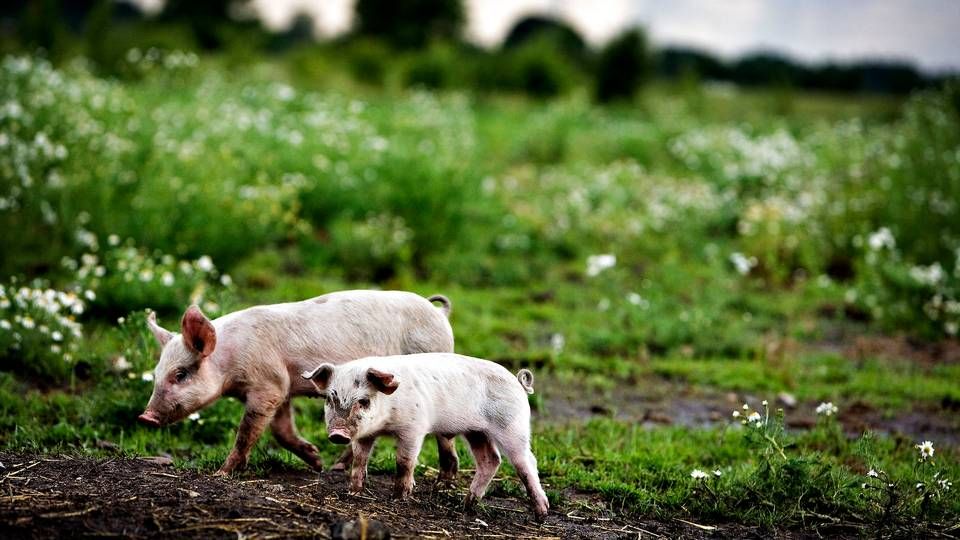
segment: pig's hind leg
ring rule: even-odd
[[[466,505],[471,506],[484,496],[488,486],[501,464],[501,457],[496,447],[488,436],[478,431],[465,434],[475,461],[476,469],[466,500]]]
[[[541,520],[546,516],[549,508],[549,502],[539,480],[537,461],[530,448],[529,427],[519,426],[504,433],[496,435],[496,441],[516,470],[519,477],[524,485],[532,503],[535,514]]]
[[[298,434],[292,412],[292,406],[290,400],[286,400],[277,410],[271,423],[271,430],[279,444],[299,457],[311,468],[319,472],[323,470],[322,462],[319,457],[317,448]]]

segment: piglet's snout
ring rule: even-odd
[[[350,443],[350,438],[349,434],[345,429],[337,428],[332,429],[328,430],[328,436],[330,441],[336,444],[346,444]]]
[[[143,413],[138,417],[138,421],[143,424],[148,426],[155,427],[160,427],[161,423],[153,411],[148,410]]]

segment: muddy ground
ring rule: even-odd
[[[534,413],[534,421],[559,422],[582,421],[595,417],[610,417],[621,421],[637,423],[649,428],[667,425],[694,427],[715,427],[734,424],[731,413],[746,402],[756,407],[769,396],[695,388],[680,381],[659,379],[654,382],[645,381],[642,386],[618,385],[603,391],[585,392],[579,387],[546,379],[538,391],[543,397],[542,407]],[[842,404],[838,419],[846,434],[855,438],[868,430],[893,436],[901,436],[911,440],[935,440],[954,445],[960,444],[960,405],[955,403],[921,404],[893,412],[879,409],[865,402],[855,400]],[[817,420],[815,409],[819,402],[795,402],[790,395],[787,402],[777,397],[771,404],[771,408],[783,408],[787,429],[800,430],[813,427]]]
[[[707,526],[679,520],[661,522],[612,518],[602,505],[583,494],[571,493],[562,508],[554,508],[544,523],[536,523],[522,500],[493,493],[477,511],[465,511],[462,507],[469,471],[452,487],[440,487],[428,477],[420,481],[412,501],[394,501],[390,496],[392,482],[386,475],[371,475],[366,492],[358,497],[347,494],[346,475],[339,473],[310,474],[300,470],[273,471],[264,478],[221,478],[136,458],[98,459],[74,456],[37,456],[0,452],[0,461],[5,466],[0,477],[0,538],[128,537],[135,538],[360,538],[354,533],[361,523],[344,524],[364,516],[369,539],[380,538],[380,521],[393,538],[704,538],[709,537],[768,538],[772,536],[797,537],[798,533],[777,534],[738,525]]]

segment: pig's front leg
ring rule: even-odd
[[[351,472],[350,494],[359,494],[362,492],[367,472],[367,466],[371,450],[376,439],[372,437],[370,438],[354,440],[351,444],[353,460]]]
[[[271,429],[279,444],[299,457],[314,470],[319,472],[323,470],[323,466],[318,454],[317,448],[298,434],[293,417],[291,401],[287,399],[277,410],[271,423]]]
[[[275,409],[265,412],[261,409],[252,408],[248,405],[238,430],[235,445],[224,464],[218,472],[217,475],[227,475],[236,470],[246,467],[250,452],[274,415]]]
[[[397,438],[396,445],[396,462],[395,495],[398,498],[405,499],[411,496],[415,483],[414,478],[414,471],[424,438],[424,434],[409,434]]]

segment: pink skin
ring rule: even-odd
[[[298,435],[291,409],[291,399],[296,396],[318,396],[315,387],[298,374],[311,365],[303,358],[322,358],[329,362],[338,363],[373,354],[403,354],[430,351],[453,351],[452,331],[446,317],[449,312],[449,301],[442,297],[437,299],[445,305],[439,310],[427,300],[414,294],[394,291],[343,291],[300,302],[256,307],[232,313],[211,321],[195,305],[187,309],[181,321],[181,334],[174,334],[157,325],[155,315],[149,314],[148,325],[163,349],[154,373],[154,389],[148,405],[138,419],[144,426],[159,427],[178,421],[224,396],[234,397],[244,402],[246,409],[238,430],[234,447],[218,473],[228,474],[245,466],[251,450],[268,425],[278,443],[305,461],[312,468],[320,472],[322,465],[316,447]],[[456,454],[451,440],[438,441],[438,448],[453,464],[448,474],[456,473]],[[339,461],[352,461],[352,454],[348,451]]]
[[[325,363],[301,375],[316,385],[317,392],[325,396],[325,416],[331,441],[341,444],[350,444],[353,449],[350,491],[357,494],[363,490],[369,456],[377,437],[386,435],[395,437],[397,450],[395,493],[398,498],[409,498],[414,488],[414,469],[425,436],[430,433],[441,434],[449,440],[456,435],[465,435],[476,463],[476,470],[466,502],[471,505],[481,499],[500,465],[502,451],[514,466],[529,495],[535,515],[540,519],[546,516],[550,506],[539,480],[536,459],[530,449],[530,410],[526,394],[533,392],[533,375],[526,369],[514,376],[496,363],[449,353],[426,353],[400,356],[365,358],[339,365]]]

